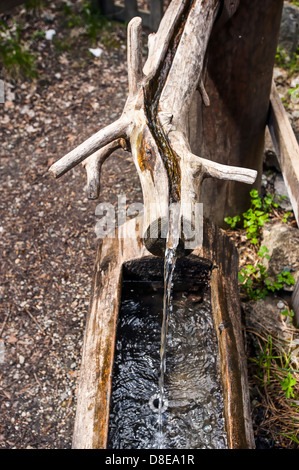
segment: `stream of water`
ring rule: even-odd
[[[167,248],[165,252],[164,271],[164,282],[163,305],[161,335],[160,358],[159,396],[158,417],[158,427],[159,425],[158,436],[159,448],[164,448],[163,420],[163,414],[167,407],[166,403],[165,388],[166,357],[168,323],[170,315],[172,311],[171,294],[172,296],[172,283],[176,260],[176,247]]]
[[[159,448],[164,448],[163,418],[163,414],[166,409],[165,383],[166,361],[167,338],[168,324],[169,319],[172,309],[171,296],[172,298],[172,289],[173,275],[176,263],[176,252],[179,242],[180,216],[180,206],[176,204],[170,212],[168,235],[167,237],[164,261],[164,282],[163,305],[162,320],[161,335],[160,358],[159,396],[158,413],[158,438]]]

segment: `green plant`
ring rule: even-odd
[[[288,222],[288,218],[292,215],[292,212],[287,212],[283,215],[282,222],[286,223]]]
[[[33,78],[37,78],[37,72],[35,66],[35,57],[33,53],[28,50],[28,48],[21,39],[21,34],[22,26],[14,22],[14,27],[10,29],[7,24],[0,20],[0,62],[10,76],[18,78],[22,76]]]
[[[233,229],[235,228],[237,224],[241,219],[239,215],[237,215],[233,217],[227,217],[223,220]]]
[[[260,346],[257,358],[251,358],[251,361],[256,364],[257,368],[255,377],[262,382],[263,386],[268,386],[272,380],[277,380],[281,387],[281,391],[283,391],[286,399],[295,398],[295,391],[294,389],[297,385],[297,379],[292,375],[299,371],[292,369],[290,357],[281,346],[274,346],[272,335],[268,334],[264,346]]]
[[[42,9],[44,6],[44,1],[40,0],[28,0],[24,5],[27,11],[28,10],[32,10],[37,11],[35,10]]]
[[[256,379],[255,384],[259,392],[260,401],[258,406],[266,411],[261,424],[267,423],[267,427],[270,431],[271,435],[275,435],[279,438],[283,437],[287,439],[279,439],[285,448],[285,444],[293,446],[299,443],[299,424],[298,413],[299,409],[298,402],[299,395],[298,384],[298,370],[294,368],[290,351],[291,342],[285,339],[283,340],[273,336],[269,332],[265,335],[252,331],[255,336],[255,357],[250,357],[250,363],[252,364],[249,369],[252,373],[252,378]]]
[[[282,200],[286,198],[286,196],[279,196],[268,193],[264,198],[261,198],[257,190],[254,189],[250,191],[251,203],[251,207],[247,211],[242,214],[243,218],[243,226],[246,230],[246,236],[252,244],[258,245],[260,236],[261,227],[269,220],[269,216],[275,208],[279,207]],[[233,217],[227,217],[223,219],[232,229],[236,228],[237,223],[242,219],[237,215]],[[288,217],[293,213],[292,212],[288,212],[284,214],[282,221],[287,222]]]
[[[294,398],[295,397],[294,392],[294,387],[296,384],[296,380],[289,371],[287,375],[281,383],[282,390],[286,392],[285,393],[286,398],[290,398],[290,397]]]
[[[299,444],[299,440],[296,434],[296,430],[295,432],[294,427],[293,425],[293,430],[291,431],[294,431],[290,434],[291,433],[281,433],[281,435],[282,435],[294,442],[294,443]]]
[[[268,334],[264,347],[261,347],[257,358],[251,358],[251,361],[255,363],[257,367],[256,373],[255,377],[264,385],[269,385],[270,381],[270,370],[273,360],[279,359],[279,356],[273,356],[273,343],[272,336]]]
[[[37,31],[33,33],[32,36],[32,40],[34,41],[35,39],[42,38],[42,39],[45,38],[45,31]]]

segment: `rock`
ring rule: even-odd
[[[278,67],[274,67],[273,72],[273,78],[275,81],[279,81],[284,80],[287,78],[287,71],[286,71],[283,69]]]
[[[288,195],[288,191],[283,178],[281,174],[275,176],[274,190],[275,194],[279,196],[288,196],[279,202],[281,207],[287,212],[292,210],[292,205]]]
[[[285,309],[285,303],[283,301],[279,301],[277,304],[278,309],[281,309],[279,310],[284,309]]]
[[[274,224],[265,224],[263,231],[262,245],[266,246],[269,250],[270,260],[264,260],[264,264],[268,269],[270,276],[273,276],[288,268],[295,279],[295,282],[299,277],[299,229],[290,226],[284,223],[276,223]],[[295,286],[289,286],[285,289],[292,291]]]
[[[102,55],[103,51],[103,49],[99,48],[94,48],[96,49],[91,48],[87,49],[96,57],[100,57]]]
[[[279,38],[278,45],[290,58],[295,55],[298,45],[299,19],[299,9],[297,6],[284,2]]]

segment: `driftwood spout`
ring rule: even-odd
[[[148,252],[138,237],[134,236],[136,228],[134,218],[120,227],[120,236],[105,239],[99,244],[95,266],[91,297],[90,311],[86,327],[79,385],[73,443],[73,449],[100,449],[107,448],[113,375],[113,366],[115,358],[115,343],[121,303],[123,282],[130,277],[137,285],[139,280],[152,282],[163,277],[163,261]],[[254,443],[247,376],[246,359],[243,342],[237,278],[238,266],[238,253],[233,243],[221,229],[204,220],[204,242],[202,246],[194,250],[190,257],[179,258],[176,269],[177,273],[181,271],[184,282],[189,278],[194,286],[201,278],[201,271],[196,268],[201,262],[210,267],[210,279],[212,315],[217,337],[215,345],[219,355],[219,371],[222,384],[224,407],[224,417],[227,445],[228,449],[254,449]],[[149,398],[145,390],[143,400],[147,403]],[[134,375],[130,375],[129,380],[135,381]]]
[[[203,85],[202,77],[204,72],[206,51],[212,29],[219,17],[233,15],[239,2],[222,2],[218,0],[172,0],[162,20],[157,33],[149,36],[149,53],[146,63],[142,65],[141,18],[133,18],[128,26],[128,72],[129,94],[122,114],[118,120],[98,132],[53,165],[49,170],[55,177],[59,177],[82,161],[87,171],[88,180],[87,184],[88,196],[92,199],[99,196],[101,163],[117,148],[122,147],[130,149],[142,186],[144,205],[144,223],[142,239],[151,253],[163,255],[166,238],[162,236],[169,219],[169,209],[172,204],[178,204],[180,225],[186,229],[181,232],[181,254],[184,253],[184,243],[190,234],[186,228],[194,226],[196,215],[195,205],[201,201],[201,186],[204,179],[209,177],[252,184],[258,173],[254,170],[224,165],[196,156],[191,151],[188,139],[188,115],[195,91],[199,88],[204,105],[209,106],[209,99]]]

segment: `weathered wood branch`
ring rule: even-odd
[[[73,150],[52,165],[49,170],[56,178],[60,177],[68,171],[73,168],[92,154],[101,148],[119,138],[126,138],[128,135],[128,130],[130,123],[123,115],[121,118],[109,125],[92,136]]]
[[[202,180],[207,177],[252,183],[257,175],[255,171],[221,164],[197,157],[191,153],[187,135],[187,118],[195,90],[199,87],[204,105],[209,106],[209,100],[203,84],[203,71],[206,52],[210,34],[221,5],[221,0],[172,0],[163,18],[156,34],[149,37],[149,55],[142,71],[141,18],[133,18],[128,27],[128,70],[129,94],[121,117],[116,121],[97,133],[53,165],[50,170],[57,178],[89,157],[88,161],[85,165],[87,172],[89,197],[96,198],[99,192],[100,169],[103,162],[115,149],[114,143],[121,138],[129,141],[133,159],[141,182],[145,207],[144,219],[148,225],[167,216],[169,204],[173,202],[180,202],[182,207],[200,201],[200,189]]]

